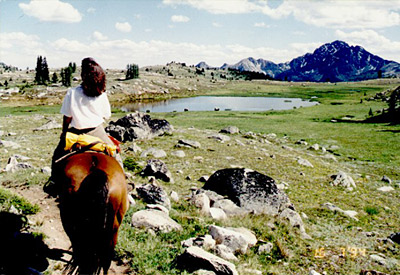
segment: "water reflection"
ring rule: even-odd
[[[316,105],[319,102],[312,102],[298,98],[282,98],[260,97],[227,97],[205,96],[200,96],[198,97],[184,98],[153,102],[143,102],[131,103],[122,107],[121,110],[128,112],[139,111],[144,112],[148,111],[153,112],[182,112],[186,110],[191,111],[211,111],[215,110],[248,111],[286,110],[294,108],[305,107]]]

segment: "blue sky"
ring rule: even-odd
[[[22,68],[35,68],[37,55],[45,56],[50,68],[65,67],[70,61],[79,64],[84,57],[92,56],[105,68],[124,69],[128,63],[136,63],[140,66],[165,64],[171,61],[184,62],[191,65],[203,61],[213,66],[220,66],[224,63],[233,64],[244,58],[250,57],[266,59],[277,63],[284,62],[313,51],[322,44],[342,39],[351,45],[360,45],[370,52],[383,58],[400,62],[400,0],[359,0],[355,1],[345,0],[320,1],[296,0],[136,0],[83,0],[79,1],[57,0],[0,0],[0,61]]]

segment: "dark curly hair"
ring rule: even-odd
[[[100,65],[92,58],[89,57],[82,60],[82,66],[81,64],[82,69],[81,74],[83,90],[86,96],[95,97],[101,95],[105,91],[106,83],[106,77],[104,72]]]

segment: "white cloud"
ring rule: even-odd
[[[266,24],[263,22],[258,22],[254,24],[254,27],[265,28],[270,28],[271,26]]]
[[[217,14],[233,14],[260,13],[264,14],[273,19],[281,19],[291,15],[297,20],[307,24],[320,27],[333,28],[359,29],[366,28],[375,29],[400,25],[400,0],[383,1],[373,0],[366,1],[352,0],[322,0],[318,1],[308,0],[297,1],[293,0],[284,0],[279,6],[274,8],[268,5],[268,1],[232,0],[219,1],[213,0],[163,0],[163,4],[172,6],[183,5],[187,5],[200,10],[204,10],[210,13]]]
[[[81,21],[82,17],[78,10],[74,8],[71,4],[67,3],[57,0],[49,0],[45,1],[35,0],[31,0],[28,4],[24,3],[20,3],[19,6],[23,11],[26,15],[34,17],[40,20],[40,21],[53,22],[75,23]]]
[[[392,41],[389,39],[373,30],[365,30],[349,32],[345,32],[340,30],[336,30],[335,34],[338,39],[344,40],[348,43],[352,45],[361,45],[368,51],[385,59],[394,60],[400,62],[399,57],[400,41]]]
[[[128,63],[136,63],[140,66],[163,64],[173,61],[184,62],[188,64],[196,64],[201,61],[205,61],[212,66],[220,66],[224,63],[233,64],[244,58],[250,57],[261,58],[277,63],[285,62],[313,51],[325,42],[303,43],[293,43],[275,47],[256,47],[239,44],[231,44],[227,45],[213,44],[178,43],[156,40],[138,42],[130,39],[104,40],[92,40],[92,42],[73,40],[63,38],[52,41],[41,41],[39,37],[18,32],[19,33],[0,33],[0,57],[8,64],[23,68],[27,66],[34,68],[37,55],[46,56],[50,68],[65,67],[70,62],[80,63],[83,58],[90,56],[94,58],[105,68],[124,69]],[[391,41],[374,30],[347,32],[337,30],[335,34],[338,39],[343,39],[352,44],[362,45],[372,53],[387,59],[398,61],[400,41]]]
[[[212,24],[213,26],[218,28],[222,27],[222,24],[217,22],[213,22]]]
[[[333,1],[287,1],[283,4],[287,10],[290,10],[294,17],[298,20],[308,24],[323,27],[349,29],[356,29],[371,28],[375,29],[400,25],[400,16],[399,12],[400,8],[400,1],[396,0],[390,1],[345,1],[335,0]]]
[[[102,33],[98,31],[94,31],[92,35],[95,40],[106,40],[109,38],[103,34]]]
[[[177,23],[185,23],[191,20],[190,19],[190,18],[186,16],[180,15],[175,15],[171,16],[171,21]]]
[[[256,4],[247,0],[235,0],[231,1],[211,0],[163,0],[163,4],[168,5],[174,6],[181,5],[188,5],[200,10],[204,10],[214,14],[240,14],[245,13],[252,12],[259,9],[259,6]]]
[[[34,66],[37,55],[42,55],[46,56],[47,52],[44,45],[40,42],[40,38],[35,35],[30,35],[20,32],[14,32],[10,33],[0,33],[0,53],[1,61],[11,65],[16,66],[20,68],[24,68],[28,66]],[[28,62],[31,58],[33,62]]]
[[[87,9],[87,12],[93,14],[97,11],[96,10],[94,7],[91,7]]]
[[[115,28],[119,31],[122,32],[126,32],[126,33],[131,31],[132,27],[131,26],[128,22],[120,23],[122,22],[118,22],[115,24]]]
[[[70,62],[76,62],[77,64],[84,58],[88,56],[93,56],[104,68],[125,68],[126,64],[130,62],[139,64],[140,66],[162,64],[172,61],[184,62],[188,64],[196,64],[201,61],[205,61],[212,66],[220,66],[225,62],[233,64],[244,58],[251,56],[258,58],[262,58],[276,62],[283,62],[288,61],[292,58],[305,53],[298,49],[294,48],[286,49],[279,49],[267,47],[260,47],[256,48],[235,44],[228,45],[212,44],[176,43],[156,40],[137,42],[129,39],[109,40],[100,40],[89,43],[65,38],[58,39],[54,41],[46,41],[46,43],[40,43],[39,37],[31,36],[21,33],[14,33],[12,34],[1,34],[1,42],[8,41],[8,45],[1,43],[1,56],[6,56],[11,58],[3,61],[16,66],[23,68],[27,66],[34,67],[37,55],[42,55],[46,56],[48,63],[51,68],[60,67],[64,67]]]

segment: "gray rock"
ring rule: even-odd
[[[141,157],[143,158],[149,156],[149,155],[154,157],[155,158],[162,158],[167,157],[167,155],[165,151],[161,149],[154,148],[150,148],[142,152]]]
[[[294,149],[293,148],[286,145],[282,145],[282,149],[284,149],[288,151],[293,151]]]
[[[387,183],[390,184],[392,183],[392,180],[388,177],[385,175],[382,177],[382,181]]]
[[[370,254],[370,259],[375,262],[381,265],[386,266],[387,264],[386,259],[378,255],[372,254],[371,256]]]
[[[275,215],[279,213],[284,209],[289,207],[294,208],[286,194],[278,189],[273,179],[256,171],[240,168],[229,168],[220,170],[214,173],[204,185],[203,189],[213,191],[233,201],[238,206],[247,211]]]
[[[236,141],[237,145],[245,147],[246,145],[244,143],[237,139],[234,140]]]
[[[6,166],[4,170],[6,172],[11,172],[13,173],[18,170],[27,169],[31,169],[35,167],[28,163],[19,163],[16,158],[16,157],[13,156],[9,158]]]
[[[161,211],[168,215],[169,215],[169,211],[165,206],[158,204],[147,204],[146,207],[146,209],[153,210]]]
[[[44,130],[57,129],[62,128],[62,125],[59,123],[53,120],[49,120],[47,123],[37,128],[33,129],[33,131],[40,131]]]
[[[238,206],[230,200],[228,199],[223,199],[222,197],[222,199],[215,201],[212,205],[212,207],[219,208],[223,210],[226,214],[226,215],[230,216],[243,215],[248,213],[249,212],[245,210]]]
[[[230,141],[230,137],[222,134],[214,134],[216,135],[212,135],[207,138],[212,139],[214,139],[221,142],[222,143],[229,141]]]
[[[170,197],[174,202],[178,202],[179,200],[179,196],[177,192],[173,191],[171,191],[170,196]]]
[[[287,219],[292,227],[298,228],[300,230],[300,234],[303,239],[311,239],[311,237],[306,233],[303,222],[300,215],[295,211],[291,209],[287,208],[281,212],[279,216],[283,219]]]
[[[216,273],[212,271],[200,269],[201,270],[198,270],[192,273],[194,275],[216,275]]]
[[[178,151],[173,151],[171,154],[171,155],[176,157],[183,158],[186,156],[185,152],[181,150],[176,150]]]
[[[195,246],[200,247],[207,250],[214,249],[216,245],[216,241],[213,239],[211,235],[207,234],[203,236],[194,237],[187,240],[181,242],[182,247],[188,247]]]
[[[147,161],[147,163],[145,167],[141,173],[142,176],[154,176],[155,178],[160,179],[167,182],[173,182],[172,176],[166,165],[163,161],[156,159],[152,159]]]
[[[234,126],[229,126],[225,128],[220,130],[220,133],[231,134],[235,134],[239,133],[239,131],[238,127]]]
[[[45,168],[44,166],[41,170],[41,172],[45,174],[49,174],[50,176],[51,172],[51,168],[47,166]]]
[[[238,275],[235,265],[198,247],[193,246],[186,249],[185,252],[177,257],[177,264],[180,269],[184,269],[190,271],[188,272],[193,272],[197,270],[202,269],[213,271],[217,274],[222,275],[226,274],[229,275]]]
[[[379,188],[376,190],[383,192],[390,192],[395,190],[393,187],[389,186],[384,186]]]
[[[273,246],[273,244],[269,242],[265,244],[259,246],[258,251],[259,254],[264,253],[269,254],[267,253],[271,253]]]
[[[295,144],[300,145],[308,146],[307,145],[309,144],[304,140],[303,139],[296,141]]]
[[[315,167],[307,160],[302,158],[298,158],[297,162],[301,165],[303,166],[310,167]]]
[[[343,210],[340,208],[331,203],[328,202],[321,205],[322,207],[327,209],[331,211],[343,213],[345,215],[355,220],[359,220],[355,217],[358,213],[356,211],[350,210]]]
[[[179,140],[177,145],[176,146],[176,147],[180,147],[195,148],[201,148],[201,144],[200,143],[196,141],[188,140],[180,139],[182,140]]]
[[[318,151],[320,148],[321,147],[317,144],[314,144],[307,149],[309,150]]]
[[[164,206],[168,209],[172,208],[171,207],[170,199],[168,198],[167,194],[163,189],[162,187],[155,184],[147,184],[140,186],[139,185],[136,189],[138,195],[142,200],[148,204],[159,204]]]
[[[231,230],[239,233],[242,234],[242,235],[248,243],[250,248],[255,245],[256,245],[257,241],[257,239],[253,232],[246,228],[242,227],[235,228],[233,227],[227,227],[228,230]]]
[[[156,119],[151,119],[150,115],[143,113],[139,112],[135,112],[125,116],[126,117],[121,118],[114,122],[110,122],[109,126],[106,127],[106,131],[112,136],[118,140],[123,142],[130,141],[137,139],[146,140],[144,139],[149,139],[166,134],[171,134],[174,130],[172,125],[168,121],[164,120]]]
[[[150,229],[156,232],[162,232],[167,233],[175,230],[180,231],[182,230],[182,226],[175,221],[170,218],[165,212],[156,210],[140,210],[142,211],[135,212],[132,216],[132,226],[137,228],[141,228]]]
[[[21,148],[21,145],[15,142],[11,141],[4,140],[0,140],[0,146],[5,146],[3,147],[15,149]]]
[[[199,194],[194,194],[192,197],[191,201],[193,205],[200,209],[201,213],[205,215],[209,215],[210,213],[210,200],[206,194],[205,193],[201,193]]]
[[[17,160],[26,161],[32,159],[30,157],[22,156],[24,155],[14,154],[14,156]]]
[[[314,270],[310,270],[309,275],[321,275],[321,274]]]
[[[347,188],[353,187],[354,189],[356,186],[354,181],[351,177],[345,173],[341,171],[337,173],[339,174],[333,175],[331,177],[332,180],[331,183],[333,186],[341,186]]]
[[[141,153],[142,151],[142,149],[135,143],[134,143],[127,148],[129,149],[127,150],[132,151],[136,154]]]
[[[246,234],[232,230],[232,228],[225,228],[214,225],[209,226],[209,233],[213,238],[217,244],[223,244],[228,247],[234,252],[238,252],[244,254],[246,253],[249,246],[253,246],[254,244],[253,240],[250,240],[249,236]]]
[[[219,208],[211,207],[210,209],[209,207],[209,212],[211,217],[216,220],[225,220],[227,217],[226,213],[221,209]]]
[[[226,246],[222,244],[218,244],[215,249],[216,254],[220,257],[226,260],[231,261],[238,261],[238,259],[234,254],[231,249]]]

